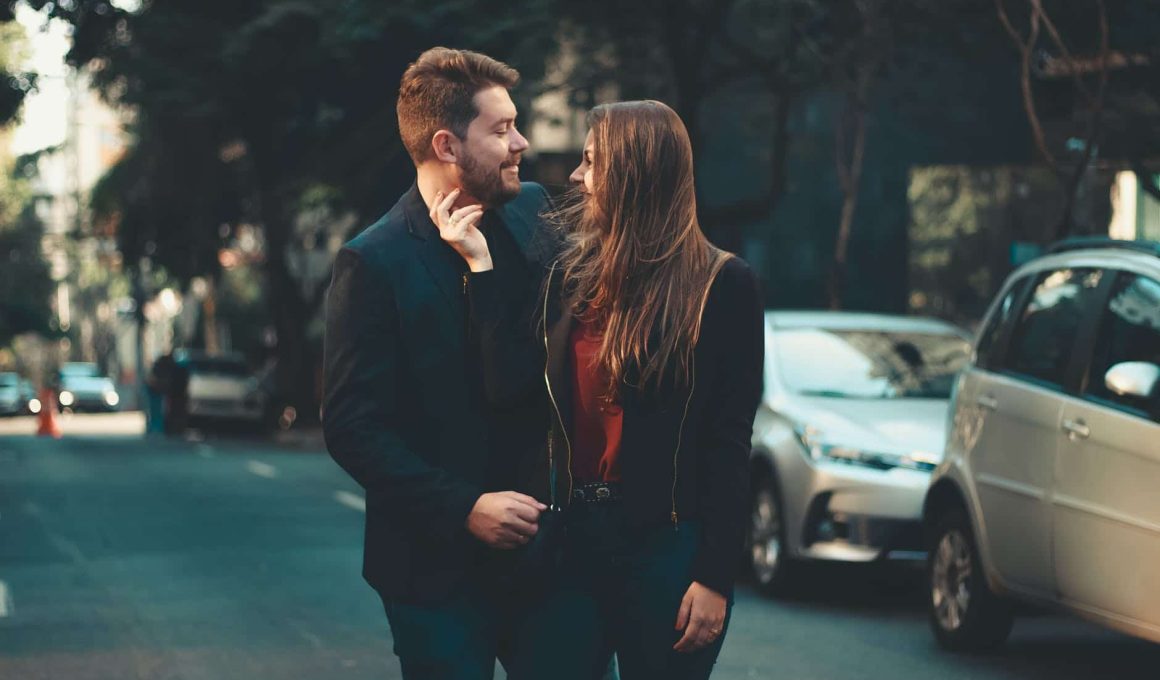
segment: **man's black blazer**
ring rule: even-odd
[[[344,246],[336,257],[326,311],[322,421],[328,452],[367,492],[363,577],[384,597],[415,601],[437,601],[447,596],[466,575],[479,569],[489,550],[465,529],[465,520],[481,493],[513,488],[515,480],[504,479],[512,464],[503,458],[513,447],[500,437],[483,393],[479,366],[467,337],[466,264],[440,237],[416,186],[412,187],[387,214]],[[538,219],[548,203],[548,195],[540,185],[525,182],[518,197],[493,212],[526,257],[529,280],[540,280],[553,243]],[[522,418],[531,431],[542,433],[540,418]]]

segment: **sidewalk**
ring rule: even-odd
[[[143,435],[145,431],[145,417],[141,411],[125,411],[113,413],[65,413],[57,415],[63,437],[82,435],[125,436],[136,436]],[[0,436],[34,436],[37,431],[37,416],[19,416],[0,419]]]

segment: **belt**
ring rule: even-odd
[[[572,491],[572,502],[598,503],[617,501],[621,496],[621,484],[617,482],[597,482],[582,484],[574,487]]]

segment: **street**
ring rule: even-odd
[[[381,605],[361,578],[362,490],[323,452],[242,439],[178,441],[123,434],[69,434],[60,440],[0,433],[0,676],[3,680],[129,678],[209,680],[400,678]],[[715,678],[868,679],[923,678],[1154,678],[1160,665],[1160,648],[1066,617],[1039,615],[1019,619],[1007,647],[991,657],[959,657],[938,651],[926,626],[921,572],[910,566],[820,569],[793,601],[777,603],[742,585]]]

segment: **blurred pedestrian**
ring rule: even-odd
[[[417,181],[385,216],[345,245],[337,255],[327,304],[322,421],[327,446],[334,459],[365,489],[367,503],[364,577],[382,598],[405,679],[491,678],[497,654],[502,656],[508,600],[489,578],[494,554],[522,546],[536,533],[543,503],[514,490],[516,465],[512,453],[528,449],[523,432],[539,437],[543,431],[527,425],[541,421],[517,403],[501,411],[487,406],[480,362],[469,357],[466,297],[470,272],[500,266],[518,288],[540,281],[552,246],[542,241],[539,216],[549,201],[542,186],[520,182],[519,163],[529,144],[516,127],[516,109],[508,92],[520,78],[514,69],[483,54],[435,47],[422,54],[403,76],[397,103],[400,135],[417,168]],[[487,259],[465,259],[440,238],[432,214],[458,227],[465,241],[490,243]]]
[[[669,107],[654,101],[606,104],[593,110],[581,165],[570,176],[578,191],[574,201],[554,215],[567,234],[562,254],[551,266],[539,302],[538,328],[515,322],[509,310],[525,290],[512,287],[497,260],[493,277],[473,279],[471,302],[490,396],[504,404],[544,393],[549,414],[524,490],[549,506],[565,505],[563,558],[555,578],[527,612],[516,632],[510,678],[597,678],[614,650],[624,680],[708,678],[723,643],[748,517],[748,463],[753,420],[763,386],[763,314],[757,282],[747,264],[709,244],[697,222],[691,146],[683,123]],[[440,231],[463,254],[484,260],[487,248],[464,239],[453,218],[440,214]]]

